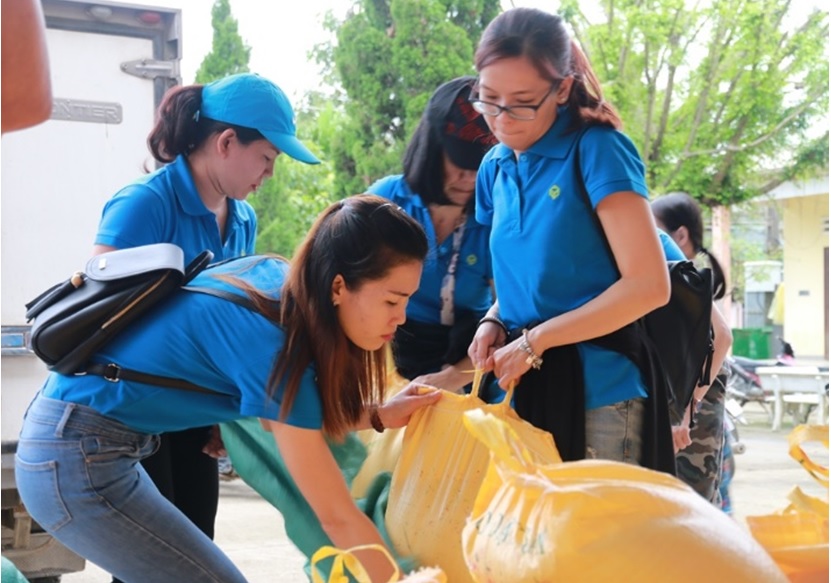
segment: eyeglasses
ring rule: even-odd
[[[503,106],[471,97],[469,101],[477,112],[490,117],[495,117],[499,115],[503,112],[515,120],[530,121],[536,119],[537,113],[539,109],[550,95],[559,87],[560,82],[552,84],[549,90],[536,105],[527,105]]]

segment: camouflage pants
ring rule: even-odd
[[[695,417],[695,426],[690,433],[692,443],[676,455],[676,468],[678,477],[690,486],[704,498],[718,507],[721,508],[721,497],[719,491],[724,451],[724,437],[725,393],[723,377],[719,375],[706,394]]]

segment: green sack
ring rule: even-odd
[[[320,547],[333,544],[322,528],[316,516],[292,479],[282,459],[272,434],[263,428],[258,418],[246,418],[241,420],[221,424],[222,440],[237,474],[253,489],[277,509],[283,516],[287,536],[307,558],[306,573],[310,574],[310,558]],[[364,498],[356,501],[357,506],[374,522],[389,549],[393,548],[385,527],[385,515],[389,491],[390,473],[378,474],[370,485]],[[342,443],[329,440],[329,446],[349,488],[367,456],[367,449],[355,433],[349,433]],[[413,569],[413,561],[396,556],[403,573]]]

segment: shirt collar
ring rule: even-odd
[[[187,214],[194,216],[200,216],[211,213],[203,203],[196,188],[187,159],[182,155],[180,155],[168,166],[174,193],[182,208]]]
[[[573,120],[573,113],[567,105],[562,105],[557,107],[557,117],[555,122],[543,136],[529,148],[527,152],[538,156],[556,159],[565,159],[578,137],[580,132],[570,130],[570,126]],[[500,142],[495,148],[494,157],[501,161],[514,157],[514,151]]]

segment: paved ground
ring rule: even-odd
[[[281,515],[241,482],[242,481],[222,482],[220,505],[217,527],[217,542],[240,567],[252,583],[302,583],[307,581],[302,572],[303,558],[285,537]],[[746,516],[773,512],[787,505],[786,496],[794,485],[798,485],[808,494],[824,496],[824,491],[788,454],[787,436],[794,425],[789,417],[781,430],[773,432],[763,411],[750,404],[745,411],[751,425],[740,427],[741,439],[746,445],[746,453],[736,457],[738,467],[732,489],[736,519],[743,523]],[[105,572],[88,563],[84,572],[63,576],[62,583],[108,583],[110,579]],[[827,465],[828,452],[824,448],[812,446],[806,450]]]

